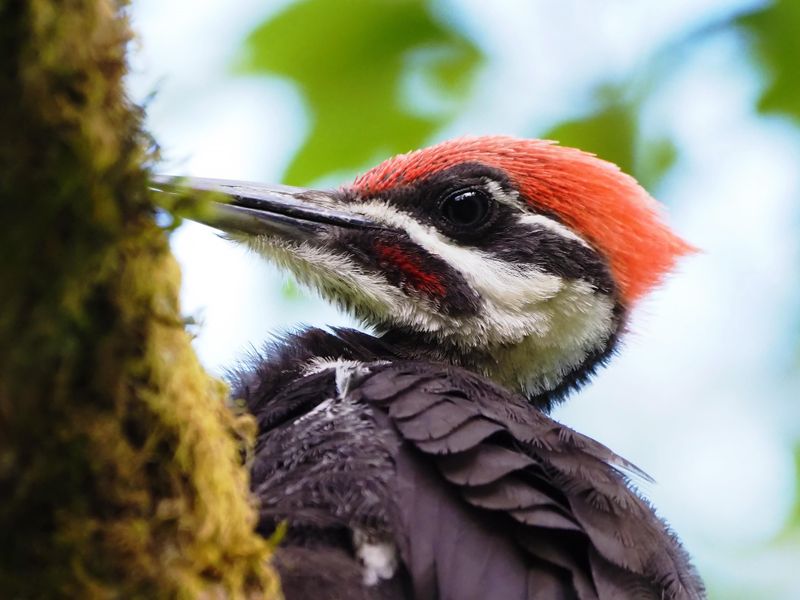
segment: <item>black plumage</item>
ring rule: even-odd
[[[259,504],[259,530],[267,536],[284,522],[288,530],[275,556],[287,599],[469,600],[474,599],[647,598],[691,600],[704,597],[703,587],[678,542],[631,485],[626,475],[638,469],[600,444],[553,421],[544,412],[583,383],[613,355],[632,305],[692,249],[663,224],[648,193],[613,166],[587,154],[539,141],[490,137],[456,140],[390,159],[342,189],[325,191],[210,180],[187,180],[197,190],[218,190],[231,201],[214,205],[204,220],[277,263],[377,332],[377,337],[351,330],[309,330],[284,339],[234,377],[234,397],[244,399],[259,425],[251,482]],[[157,188],[169,194],[175,183],[159,178]]]
[[[523,398],[471,372],[449,365],[410,360],[378,338],[344,328],[330,333],[312,328],[268,349],[269,360],[254,359],[251,368],[236,375],[234,396],[243,398],[260,423],[252,474],[252,487],[260,502],[260,529],[266,536],[284,521],[289,529],[276,557],[287,598],[401,598],[457,600],[492,598],[647,598],[702,599],[703,587],[678,542],[649,506],[631,487],[624,472],[636,469],[602,445],[553,421]],[[398,562],[390,577],[365,586],[357,537],[396,547]],[[353,361],[341,363],[313,363],[314,359]]]

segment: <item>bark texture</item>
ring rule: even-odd
[[[129,32],[121,5],[110,0],[0,0],[0,309],[0,586],[4,597],[278,597],[278,585],[268,564],[270,545],[254,533],[255,514],[241,457],[254,432],[252,422],[225,407],[226,387],[203,372],[191,348],[178,306],[179,270],[169,251],[165,232],[157,226],[147,184],[152,145],[141,129],[140,112],[125,99],[122,83]]]

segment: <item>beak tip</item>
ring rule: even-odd
[[[273,235],[282,237],[305,238],[337,227],[342,229],[376,227],[375,223],[363,216],[342,210],[332,201],[334,193],[279,185],[274,186],[244,182],[197,178],[183,178],[164,175],[154,175],[151,179],[151,189],[164,194],[179,194],[186,189],[198,192],[210,192],[220,194],[229,202],[211,202],[211,214],[195,215],[188,218],[225,231],[237,231],[251,235]]]

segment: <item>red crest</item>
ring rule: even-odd
[[[656,285],[671,271],[679,257],[694,251],[693,247],[672,232],[663,219],[661,206],[630,176],[624,173],[615,165],[580,150],[560,146],[550,141],[521,139],[501,136],[460,138],[389,159],[357,178],[353,187],[364,196],[375,196],[389,189],[419,180],[435,172],[466,162],[480,163],[504,171],[531,205],[556,215],[566,224],[582,236],[606,257],[624,302],[630,306]]]

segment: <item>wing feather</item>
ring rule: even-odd
[[[455,428],[446,435],[442,437],[430,440],[417,442],[417,447],[425,453],[446,455],[458,453],[469,449],[493,435],[504,430],[501,425],[482,418],[472,418]]]
[[[535,464],[534,460],[528,456],[493,444],[481,444],[463,452],[446,455],[441,458],[438,463],[439,467],[446,479],[458,485],[465,486],[477,486],[491,483],[513,472]]]
[[[636,467],[601,444],[550,419],[521,398],[480,377],[462,369],[425,363],[408,362],[377,366],[354,393],[363,401],[383,408],[409,448],[401,452],[397,477],[402,491],[399,505],[406,521],[408,566],[419,598],[663,598],[673,600],[697,600],[705,597],[703,586],[679,543],[650,507],[629,484],[626,472],[642,474]],[[487,593],[482,577],[503,587],[503,593]],[[434,463],[441,476],[428,472],[422,480],[418,472]],[[489,595],[473,595],[476,589]]]

